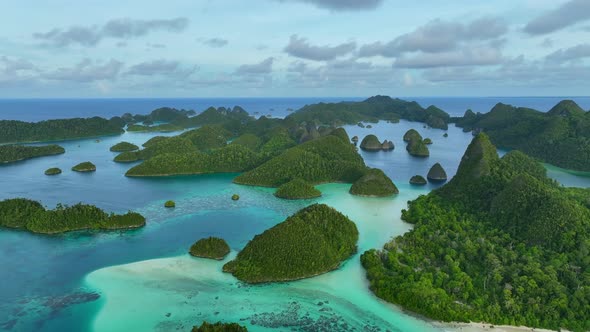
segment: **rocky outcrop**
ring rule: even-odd
[[[393,142],[385,140],[382,144],[375,135],[367,135],[363,140],[360,145],[360,149],[367,151],[383,151],[381,150],[389,151],[393,150],[395,147],[393,143]]]
[[[442,166],[438,163],[434,164],[428,173],[427,177],[430,182],[446,182],[448,178],[446,172]]]

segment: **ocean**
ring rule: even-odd
[[[296,110],[306,105],[321,102],[359,101],[367,98],[363,97],[336,98],[332,97],[321,98],[314,98],[147,98],[125,99],[0,99],[0,119],[9,120],[18,120],[32,122],[53,119],[100,116],[108,118],[126,113],[139,114],[146,114],[159,107],[171,107],[182,109],[201,111],[211,106],[218,107],[232,107],[238,105],[242,107],[252,114],[261,115],[271,115],[277,117],[283,117],[290,113],[289,109]],[[399,97],[403,99],[416,101],[424,107],[434,105],[444,110],[453,116],[462,116],[467,109],[471,109],[476,112],[486,113],[496,104],[500,102],[516,106],[533,108],[542,111],[547,111],[563,99],[572,99],[586,110],[590,110],[590,97]]]

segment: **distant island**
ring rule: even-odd
[[[482,131],[486,133],[494,144],[502,148],[519,150],[552,165],[573,170],[590,172],[590,113],[585,111],[572,100],[563,100],[546,113],[528,108],[516,107],[500,103],[493,107],[489,113],[481,114],[468,110],[463,117],[453,119],[457,126],[462,127],[465,132],[471,131],[476,134]]]
[[[448,184],[409,203],[409,209],[402,212],[403,220],[415,225],[413,230],[388,242],[382,250],[369,250],[362,255],[361,260],[370,282],[370,288],[379,297],[436,320],[467,322],[471,321],[559,330],[590,331],[588,316],[590,280],[588,276],[590,265],[588,254],[590,239],[590,190],[565,188],[547,177],[545,168],[532,158],[518,151],[513,151],[500,158],[486,134],[478,134],[466,151],[456,175]]]
[[[389,151],[394,150],[395,147],[393,142],[386,140],[382,143],[379,140],[377,136],[370,134],[372,135],[367,135],[362,141],[360,145],[360,148],[365,151]]]
[[[228,244],[223,239],[212,237],[200,239],[191,246],[189,251],[190,255],[196,257],[213,259],[218,260],[222,260],[230,253],[230,248]]]
[[[46,156],[57,155],[65,153],[65,149],[58,145],[36,146],[12,145],[0,145],[0,164],[5,163],[11,163],[28,159]]]
[[[73,167],[72,166],[72,171],[85,173],[89,172],[93,172],[96,171],[96,166],[91,162],[83,162],[79,164],[78,164]]]
[[[112,146],[110,149],[111,152],[127,152],[139,150],[139,148],[137,145],[127,142],[121,142]]]
[[[62,173],[62,170],[59,168],[49,168],[43,173],[46,175],[50,176],[57,175]]]
[[[380,120],[385,120],[393,122],[397,122],[401,119],[425,123],[432,128],[447,129],[451,119],[450,115],[435,106],[430,106],[426,109],[415,102],[410,102],[385,96],[375,96],[359,102],[323,103],[308,105],[297,111],[289,115],[286,119],[292,119],[299,123],[303,122],[324,124],[328,125],[339,126],[346,124],[356,124],[362,122],[377,122]]]
[[[130,212],[122,215],[108,214],[102,210],[92,205],[78,204],[71,206],[64,206],[60,204],[53,210],[47,210],[39,202],[22,198],[17,198],[0,201],[0,226],[8,228],[21,229],[34,233],[49,234],[55,234],[73,231],[90,230],[122,230],[139,228],[145,226],[145,218],[138,213]]]
[[[232,274],[240,280],[249,283],[280,282],[311,277],[331,271],[339,267],[343,261],[347,259],[356,252],[356,244],[358,240],[358,231],[355,224],[339,212],[332,208],[322,204],[315,204],[301,210],[284,221],[252,239],[237,256],[234,260],[224,265],[223,270]]]
[[[99,117],[85,118],[59,119],[36,122],[29,122],[9,120],[0,120],[0,143],[13,143],[55,141],[114,135],[120,135],[126,131],[135,132],[173,132],[197,127],[231,122],[236,126],[255,120],[244,109],[238,106],[231,108],[221,107],[217,108],[211,107],[198,114],[192,110],[177,109],[168,107],[159,108],[146,115],[133,115],[129,113],[107,119]],[[361,102],[346,102],[329,104],[323,103],[308,105],[297,111],[290,114],[285,120],[277,119],[276,120],[299,124],[304,122],[317,125],[339,126],[345,124],[355,124],[361,121],[377,122],[381,119],[396,123],[400,119],[423,122],[434,128],[447,129],[451,118],[447,113],[434,106],[425,109],[415,102],[410,102],[385,96],[375,96]],[[270,116],[262,117],[270,120]]]
[[[429,157],[430,153],[427,144],[432,144],[432,141],[429,139],[423,139],[421,135],[414,129],[410,129],[404,134],[403,139],[407,144],[406,149],[410,155],[417,157]]]
[[[301,199],[317,197],[322,194],[312,187],[318,184],[334,182],[354,183],[370,172],[344,129],[295,123],[291,120],[261,118],[236,124],[231,115],[218,114],[214,118],[212,110],[208,116],[222,122],[212,125],[207,125],[170,137],[156,137],[143,144],[144,150],[120,153],[114,160],[118,162],[144,161],[127,171],[125,175],[129,177],[157,177],[179,175],[190,175],[216,173],[240,173],[233,181],[238,184],[279,188],[276,193],[277,197],[292,199]],[[381,174],[380,178],[386,177],[379,188],[376,181],[369,186],[364,186],[365,190],[371,188],[372,192],[361,192],[366,196],[383,196],[386,191],[389,195],[398,191],[386,175]],[[379,143],[381,149],[385,148],[383,144]]]
[[[448,178],[448,177],[446,172],[440,163],[435,163],[430,169],[427,175],[427,179],[432,182],[439,183],[446,182]]]
[[[31,142],[54,141],[112,135],[118,135],[124,132],[123,128],[126,123],[120,118],[113,118],[109,120],[98,117],[88,118],[89,119],[76,118],[70,119],[50,120],[33,123],[10,120],[0,120],[0,143],[12,143]]]
[[[410,179],[409,183],[413,185],[426,185],[427,183],[427,181],[423,176],[419,175],[415,175]]]

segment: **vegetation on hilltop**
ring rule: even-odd
[[[10,163],[23,160],[40,157],[61,154],[65,153],[65,149],[62,147],[57,145],[37,146],[11,145],[0,145],[0,163]]]
[[[360,149],[367,151],[382,151],[380,150],[388,151],[393,150],[395,147],[392,141],[385,140],[382,144],[376,136],[371,134],[372,135],[367,135],[362,141],[360,145]]]
[[[225,264],[223,268],[224,272],[229,272],[242,281],[250,283],[278,282],[301,279],[314,276],[328,272],[339,267],[341,263],[356,252],[356,244],[358,240],[358,231],[354,223],[336,210],[325,205],[315,204],[301,210],[288,218],[283,222],[254,237],[237,256],[234,260]]]
[[[127,171],[126,176],[157,176],[180,175],[215,173],[226,173],[243,172],[253,168],[259,164],[259,155],[247,148],[241,145],[228,145],[228,146],[206,152],[197,151],[185,153],[166,153],[155,156],[134,167]]]
[[[427,180],[422,176],[420,175],[416,175],[412,177],[409,182],[413,185],[425,185],[427,184]]]
[[[423,139],[421,135],[414,129],[410,129],[404,134],[403,139],[405,142],[409,142],[414,140],[417,141],[422,141]]]
[[[376,122],[379,120],[385,120],[396,122],[400,119],[423,122],[434,128],[447,129],[451,119],[449,115],[443,111],[433,106],[429,107],[425,109],[415,102],[410,102],[399,99],[395,99],[385,96],[375,96],[359,102],[323,103],[308,105],[290,115],[286,118],[292,118],[298,123],[304,122],[334,125],[349,124],[356,124],[363,121],[370,122]]]
[[[201,239],[196,242],[191,246],[189,251],[190,255],[197,257],[203,258],[207,258],[211,259],[220,260],[224,259],[230,251],[230,248],[226,241],[220,238],[210,237]]]
[[[321,196],[321,192],[313,186],[307,182],[301,179],[297,178],[280,186],[276,191],[274,195],[279,198],[294,200],[303,199],[307,199],[316,198]]]
[[[231,144],[234,144],[241,145],[248,148],[253,151],[259,151],[259,150],[263,143],[263,140],[259,137],[253,134],[249,133],[240,136],[231,142]]]
[[[10,120],[0,120],[0,143],[36,142],[39,141],[54,141],[90,137],[122,134],[125,123],[118,118],[113,118],[110,120],[98,117],[94,117],[85,119],[81,118],[50,120],[33,123]]]
[[[48,168],[44,173],[44,174],[49,176],[53,175],[57,175],[62,173],[62,170],[59,168]]]
[[[134,162],[139,160],[139,155],[133,152],[124,152],[119,154],[114,158],[115,163],[116,162],[121,163],[129,163]]]
[[[527,108],[516,107],[499,103],[487,114],[476,113],[468,110],[463,117],[455,119],[457,126],[462,127],[464,131],[485,132],[494,144],[502,148],[516,149],[550,164],[564,168],[582,171],[590,171],[590,113],[586,112],[571,100],[563,100],[546,113]]]
[[[413,230],[388,242],[381,251],[369,250],[362,255],[361,260],[366,270],[371,289],[377,296],[434,319],[446,321],[483,321],[494,324],[524,325],[532,327],[558,330],[564,328],[576,331],[590,330],[590,257],[590,211],[587,204],[590,199],[590,191],[564,188],[546,176],[544,167],[523,153],[514,150],[499,159],[496,149],[484,134],[479,134],[469,146],[462,160],[456,176],[446,185],[410,203],[407,211],[403,211],[403,219],[415,225]]]
[[[21,198],[0,201],[0,226],[10,228],[22,229],[35,233],[52,234],[82,230],[105,230],[128,229],[141,227],[145,225],[145,218],[139,214],[131,212],[122,215],[108,214],[96,207],[91,205],[78,204],[71,206],[64,206],[60,204],[53,210],[46,210],[39,202]]]
[[[121,142],[112,146],[110,149],[111,152],[127,152],[132,151],[139,150],[139,147],[137,145],[127,142]]]
[[[423,158],[425,157],[429,157],[430,153],[428,148],[424,141],[422,140],[417,139],[413,139],[411,140],[410,140],[406,147],[406,149],[410,155]]]
[[[219,322],[212,324],[207,322],[203,322],[201,326],[195,326],[192,328],[192,332],[248,332],[248,329],[236,323],[225,323]]]
[[[432,182],[443,182],[447,181],[447,176],[446,172],[440,163],[437,163],[432,166],[427,175],[427,179]]]
[[[181,131],[185,129],[184,127],[177,126],[172,124],[164,123],[166,124],[152,125],[154,126],[146,125],[132,124],[127,127],[127,131],[130,132],[160,132],[164,133],[169,132]]]
[[[376,197],[385,197],[400,193],[398,189],[389,177],[380,169],[373,168],[367,171],[366,174],[354,182],[350,189],[350,193],[357,196]]]
[[[313,184],[329,182],[353,182],[366,172],[366,166],[353,145],[336,136],[328,135],[296,146],[287,150],[250,171],[242,174],[234,179],[235,183],[241,184],[277,187],[292,180],[299,178]]]
[[[73,167],[72,168],[73,171],[80,172],[92,172],[96,171],[96,167],[93,163],[89,162],[81,162],[83,163],[78,164]]]

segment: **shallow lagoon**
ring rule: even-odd
[[[123,176],[130,165],[113,163],[109,146],[124,140],[140,145],[157,134],[129,133],[114,137],[63,142],[67,152],[63,155],[36,159],[0,167],[1,199],[23,196],[39,200],[51,208],[58,202],[72,204],[83,201],[114,212],[137,211],[148,217],[148,226],[138,231],[91,234],[77,233],[49,237],[4,230],[0,232],[0,275],[4,281],[0,286],[0,329],[53,331],[76,330],[116,331],[188,328],[202,320],[240,321],[259,330],[286,323],[296,329],[304,330],[332,323],[341,329],[406,331],[436,329],[429,324],[377,299],[369,292],[357,254],[338,270],[312,279],[278,285],[246,286],[220,271],[223,263],[191,258],[186,253],[191,243],[204,236],[220,236],[226,239],[235,253],[253,237],[306,205],[316,201],[331,205],[346,214],[357,223],[360,231],[359,254],[370,248],[379,248],[392,236],[402,234],[411,228],[398,218],[407,201],[431,190],[435,186],[411,187],[406,183],[413,174],[425,174],[433,163],[440,162],[452,177],[472,135],[450,127],[448,139],[442,137],[444,131],[422,128],[422,124],[403,121],[399,124],[379,123],[369,129],[352,126],[347,127],[350,136],[374,133],[381,139],[393,140],[396,146],[394,152],[361,153],[369,166],[382,168],[400,188],[400,195],[385,200],[354,197],[348,194],[349,185],[331,184],[319,186],[325,196],[316,200],[296,202],[279,200],[273,196],[271,189],[240,186],[230,183],[235,174],[149,179],[130,179]],[[432,138],[431,157],[426,159],[413,158],[406,153],[402,137],[408,128],[417,128],[424,137]],[[550,168],[550,174],[566,185],[590,186],[590,179]],[[72,173],[69,168],[82,161],[91,161],[98,166],[95,174]],[[65,173],[54,177],[46,177],[42,172],[49,167],[61,167]],[[177,209],[163,209],[164,200],[176,200]],[[234,192],[242,197],[237,203],[230,200]]]

